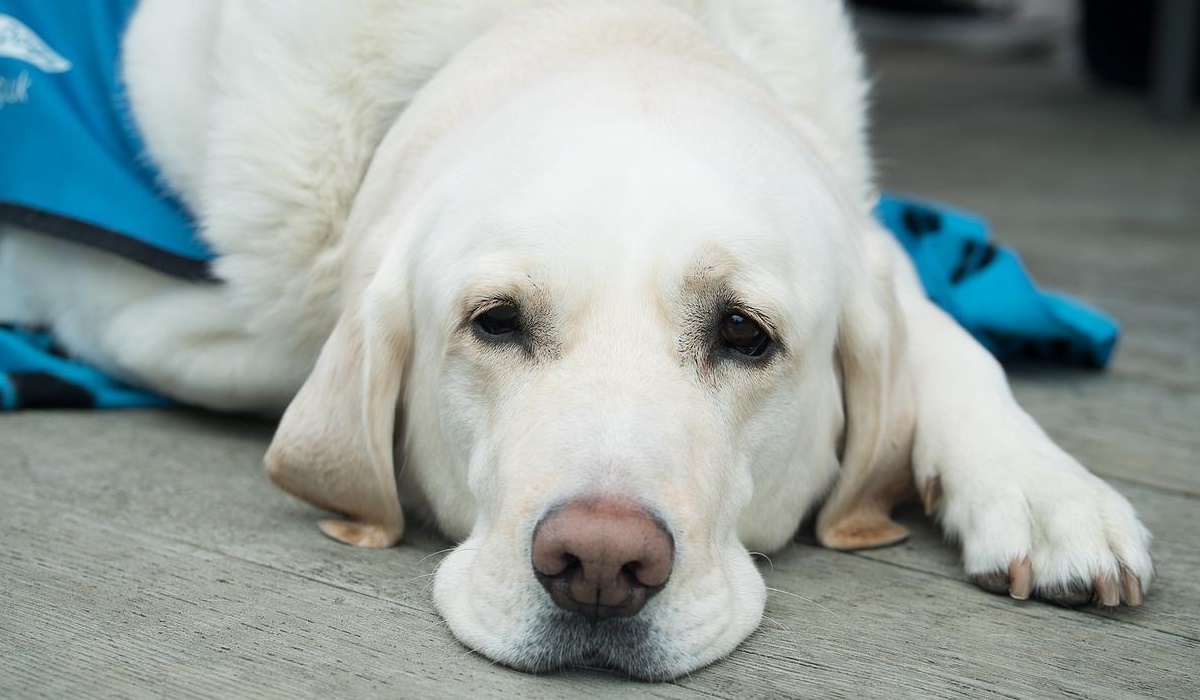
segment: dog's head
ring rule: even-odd
[[[402,533],[401,498],[462,542],[438,569],[434,600],[455,634],[475,651],[518,668],[542,670],[575,664],[605,664],[644,678],[671,678],[725,655],[757,627],[766,591],[747,549],[772,550],[786,543],[812,504],[835,488],[818,525],[822,540],[840,546],[875,543],[901,535],[886,518],[886,491],[901,487],[871,474],[896,451],[890,366],[897,328],[886,281],[872,274],[857,230],[867,225],[866,205],[841,182],[791,115],[692,33],[661,32],[654,40],[559,37],[527,64],[495,66],[495,46],[472,46],[427,89],[382,144],[359,195],[346,235],[351,249],[343,314],[309,379],[284,418],[266,461],[277,484],[350,519],[322,525],[338,539],[369,546],[391,545]]]

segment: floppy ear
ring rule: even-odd
[[[394,439],[403,365],[408,355],[407,333],[387,330],[391,324],[381,321],[373,310],[387,307],[384,303],[360,305],[349,303],[321,351],[316,366],[284,414],[264,461],[271,480],[284,490],[319,507],[344,515],[346,520],[322,520],[318,526],[328,536],[349,544],[367,547],[388,547],[401,538],[404,524],[397,492],[394,458]]]
[[[908,531],[889,517],[894,506],[912,493],[911,450],[915,419],[914,399],[905,368],[905,330],[895,290],[893,252],[880,237],[886,232],[865,231],[867,270],[856,279],[841,316],[837,357],[841,372],[845,423],[839,480],[816,520],[817,539],[825,546],[836,549],[858,549],[890,545],[907,538]]]

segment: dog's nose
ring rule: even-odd
[[[545,515],[535,529],[532,542],[532,562],[535,574],[559,607],[595,620],[616,616],[627,617],[638,613],[649,598],[664,587],[672,571],[674,560],[674,543],[671,535],[662,524],[639,505],[626,501],[611,499],[588,499],[569,502]]]

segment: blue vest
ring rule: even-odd
[[[159,175],[145,156],[145,148],[133,124],[119,74],[120,39],[137,0],[0,0],[0,220],[114,252],[170,274],[190,279],[210,279],[209,262],[214,256],[197,235],[190,216],[160,181]]]

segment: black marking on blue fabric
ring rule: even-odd
[[[973,239],[966,240],[957,266],[953,272],[950,281],[952,285],[956,285],[962,282],[965,278],[975,252],[977,244]]]
[[[958,265],[952,274],[950,281],[952,285],[958,285],[965,279],[981,271],[993,263],[997,256],[998,252],[995,246],[989,242],[982,243],[969,239],[965,243]]]
[[[921,237],[941,231],[943,224],[941,215],[931,209],[910,205],[904,208],[902,215],[902,222],[909,233],[916,237]]]
[[[68,408],[94,408],[96,403],[94,395],[84,387],[44,372],[11,372],[6,374],[15,391],[16,403],[15,408],[20,409]]]

